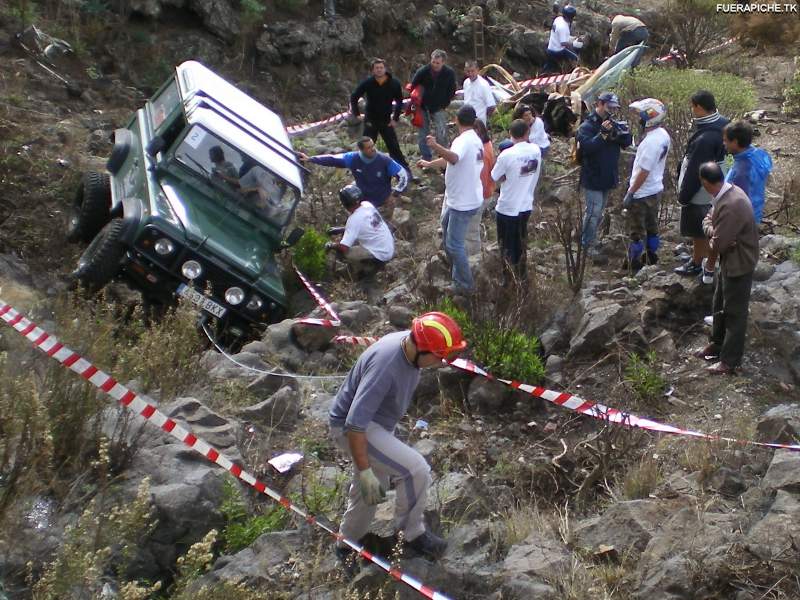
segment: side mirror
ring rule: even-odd
[[[163,151],[166,147],[166,142],[162,136],[156,136],[149,141],[145,149],[146,153],[151,157],[155,157],[158,153]]]
[[[305,233],[304,229],[298,227],[292,230],[284,242],[283,246],[288,248],[293,246],[298,243]]]

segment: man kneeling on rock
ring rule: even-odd
[[[352,184],[340,189],[339,196],[342,205],[349,214],[340,243],[330,242],[326,243],[326,249],[335,251],[344,257],[351,269],[355,279],[362,279],[371,277],[394,257],[394,242],[391,232],[376,208],[369,202],[363,200],[363,194],[357,186]]]
[[[387,334],[366,350],[354,365],[333,401],[329,414],[331,437],[338,447],[353,457],[354,471],[347,506],[340,528],[341,536],[357,543],[367,533],[375,514],[377,505],[383,500],[391,478],[396,483],[395,528],[402,533],[405,545],[416,552],[431,557],[440,557],[447,548],[447,542],[426,529],[424,518],[428,489],[431,483],[430,468],[423,456],[395,437],[394,430],[407,411],[420,378],[420,369],[441,366],[442,360],[467,346],[459,327],[448,315],[432,311],[413,319],[411,330]],[[349,547],[340,542],[335,551],[350,575],[354,574],[354,556]]]

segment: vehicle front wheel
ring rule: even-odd
[[[122,219],[116,218],[107,223],[92,241],[80,257],[77,268],[72,275],[82,284],[93,289],[98,289],[106,285],[119,273],[122,260],[125,254],[125,247],[122,240],[124,229],[124,223]]]
[[[90,242],[110,219],[111,197],[110,179],[108,175],[94,171],[87,171],[84,175],[69,212],[66,235],[68,242]]]

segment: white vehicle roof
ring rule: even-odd
[[[212,131],[239,148],[302,192],[302,180],[300,170],[296,164],[290,140],[282,121],[277,114],[256,101],[197,61],[187,61],[177,67],[177,77],[189,124],[201,123]],[[210,115],[208,110],[195,110],[205,97],[210,99],[209,105],[217,109],[221,114]]]

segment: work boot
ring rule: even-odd
[[[447,548],[447,541],[426,530],[424,533],[410,541],[405,543],[406,546],[417,553],[434,559],[439,558],[443,555]]]
[[[335,554],[342,570],[344,576],[347,581],[352,580],[357,574],[359,570],[359,557],[356,552],[347,546],[341,546],[337,544],[335,547]]]

